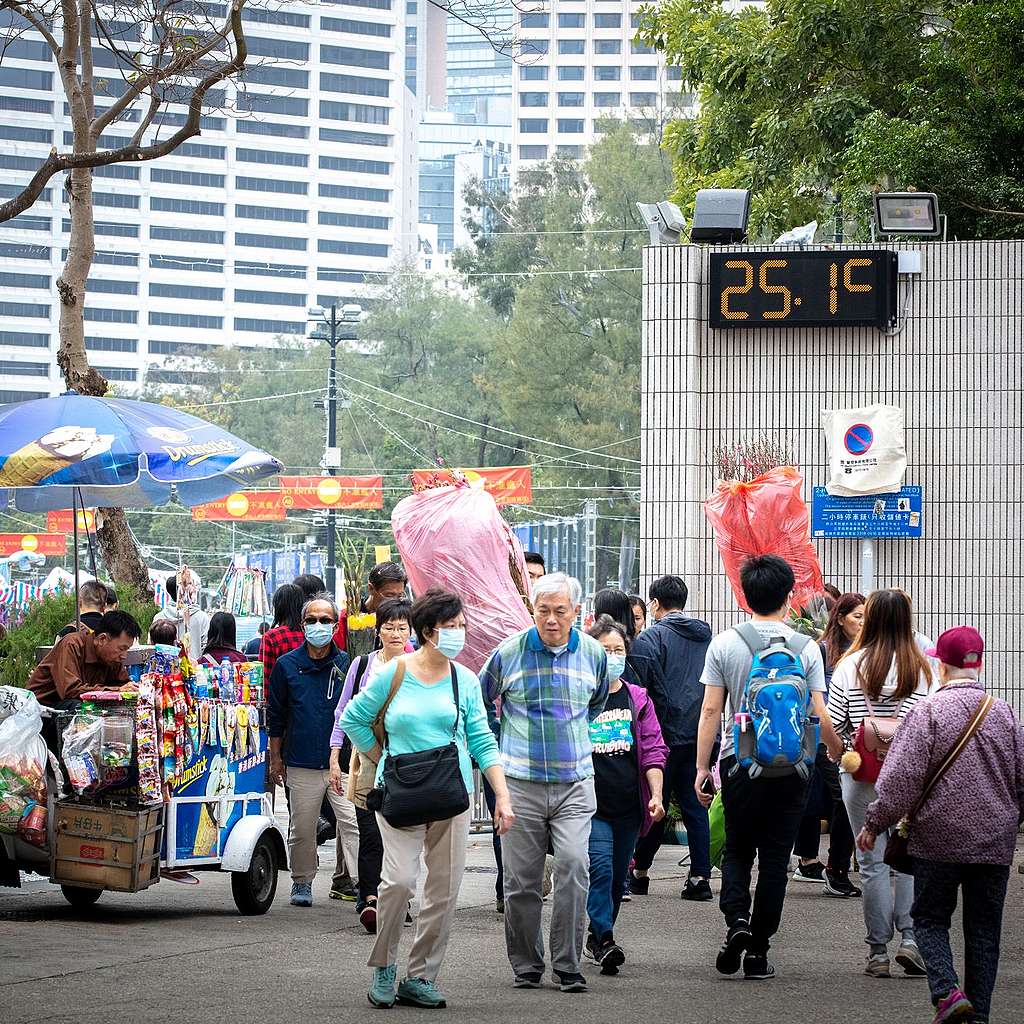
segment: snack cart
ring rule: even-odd
[[[278,871],[287,865],[286,842],[264,788],[267,741],[264,718],[262,666],[246,663],[205,670],[178,659],[173,649],[151,648],[132,672],[140,677],[137,693],[113,691],[86,694],[80,711],[55,715],[59,756],[47,750],[38,733],[43,711],[29,692],[5,686],[8,720],[0,721],[0,808],[0,885],[20,885],[20,871],[33,871],[60,885],[65,898],[76,907],[92,906],[104,891],[137,892],[159,882],[168,873],[218,870],[231,872],[233,898],[243,915],[265,914],[276,895]],[[18,737],[17,742],[4,744],[5,734]]]

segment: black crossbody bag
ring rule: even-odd
[[[449,819],[465,812],[471,804],[461,770],[457,738],[460,717],[459,692],[456,667],[454,662],[451,667],[451,681],[456,711],[451,743],[415,753],[386,756],[380,784],[381,813],[391,827],[406,828]]]

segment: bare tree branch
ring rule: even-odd
[[[7,0],[0,4],[0,9],[7,8],[12,10],[31,24],[44,38],[56,58],[60,58],[61,48],[53,35],[46,26],[44,21],[38,18],[35,12],[20,0]]]
[[[965,208],[981,213],[1003,216],[1015,219],[1024,219],[1024,212],[1004,209],[996,209],[982,206],[971,203],[964,200],[958,200],[957,204]]]

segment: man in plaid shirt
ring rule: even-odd
[[[586,983],[578,970],[584,935],[589,878],[588,846],[591,821],[596,808],[589,723],[604,708],[609,686],[606,653],[600,644],[574,627],[580,609],[581,587],[577,580],[558,572],[541,577],[534,585],[535,626],[505,641],[494,651],[481,673],[485,704],[500,700],[500,751],[518,823],[501,841],[504,876],[506,944],[517,988],[539,988],[544,971],[544,944],[541,926],[542,890],[545,856],[550,842],[554,851],[555,881],[550,942],[553,971],[563,992],[586,991]]]

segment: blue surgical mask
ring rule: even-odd
[[[461,654],[465,645],[465,629],[443,627],[438,629],[435,644],[440,653],[453,660]]]
[[[307,640],[313,647],[317,648],[324,647],[331,642],[335,629],[334,624],[324,623],[313,623],[309,624],[305,624],[303,628],[304,634]]]
[[[626,659],[625,655],[607,653],[607,658],[608,674],[612,680],[619,679],[625,671],[626,663]]]

